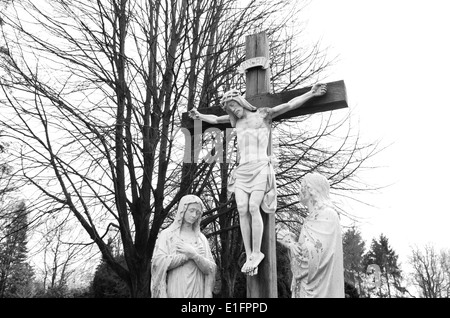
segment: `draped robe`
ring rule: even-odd
[[[193,195],[187,195],[181,199],[178,208],[177,214],[173,223],[166,229],[161,232],[156,242],[155,249],[152,260],[151,271],[152,276],[151,283],[152,298],[212,298],[212,292],[214,287],[216,267],[207,238],[200,231],[200,216],[193,226],[196,238],[195,242],[190,244],[197,250],[202,264],[202,270],[195,261],[186,257],[185,254],[178,253],[176,249],[176,243],[183,240],[180,235],[181,226],[186,208],[191,203],[201,203],[200,199]]]
[[[345,297],[344,290],[344,279],[343,258],[342,237],[339,218],[335,210],[330,207],[325,207],[311,213],[306,219],[300,234],[298,242],[294,243],[300,246],[301,250],[300,255],[295,255],[291,248],[291,267],[293,275],[291,290],[293,298],[341,298]]]
[[[154,255],[152,262],[152,298],[212,298],[212,293],[214,285],[216,268],[210,248],[206,238],[202,233],[199,233],[197,241],[193,248],[203,251],[200,255],[207,259],[209,263],[209,273],[203,273],[193,260],[189,260],[182,254],[177,253],[175,249],[175,243],[180,240],[179,236],[167,230],[161,232],[156,244]]]

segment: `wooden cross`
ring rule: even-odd
[[[272,94],[270,92],[270,68],[268,68],[269,54],[269,45],[266,32],[246,36],[246,60],[242,67],[246,73],[246,99],[256,107],[273,107],[289,101],[293,98],[309,91],[310,87]],[[247,298],[277,298],[276,240],[275,225],[275,215],[261,211],[264,224],[264,229],[261,250],[265,257],[258,267],[258,274],[254,276],[247,276]],[[323,96],[311,99],[299,108],[285,113],[275,118],[274,121],[320,112],[333,110],[348,107],[345,85],[343,81],[327,83],[327,93]],[[182,116],[182,127],[186,129],[191,133],[201,133],[213,126],[203,121],[200,130],[194,128],[194,122],[186,112]],[[201,113],[221,116],[227,114],[219,105],[206,108],[198,109]],[[231,124],[220,124],[213,127],[223,130],[231,128]]]

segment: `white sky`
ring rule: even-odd
[[[450,154],[447,138],[450,134],[449,101],[450,47],[449,35],[450,27],[450,1],[446,0],[389,0],[368,1],[346,0],[313,0],[305,12],[308,21],[307,32],[312,36],[322,40],[323,46],[330,46],[329,55],[339,54],[340,60],[333,68],[326,82],[343,79],[346,84],[350,107],[359,120],[361,133],[367,140],[383,138],[384,144],[394,143],[373,161],[373,165],[386,167],[367,174],[367,180],[376,184],[395,184],[366,200],[378,207],[361,208],[358,214],[369,219],[360,229],[367,245],[382,232],[387,236],[391,245],[400,256],[402,267],[411,250],[410,246],[416,244],[420,247],[432,242],[437,248],[450,248],[450,209],[448,205],[450,172],[448,167]]]

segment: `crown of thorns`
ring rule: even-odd
[[[238,96],[240,96],[240,92],[236,89],[232,89],[232,90],[225,92],[220,101],[222,109],[223,107],[224,109],[226,101],[229,101]]]

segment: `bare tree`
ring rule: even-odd
[[[445,284],[443,284],[442,291],[442,295],[445,295],[448,299],[450,296],[450,250],[446,249],[448,250],[441,250],[440,255],[440,265],[442,269],[443,273],[445,277]]]
[[[450,274],[449,267],[450,261],[449,252],[444,250],[438,253],[433,245],[427,244],[421,249],[417,247],[412,248],[411,254],[408,261],[413,268],[413,272],[411,275],[413,279],[413,284],[418,287],[418,288],[423,298],[446,298],[450,297]]]
[[[34,231],[35,239],[39,241],[37,248],[34,252],[36,256],[33,260],[36,273],[36,280],[41,288],[37,293],[45,295],[47,297],[66,297],[72,288],[75,287],[75,283],[79,283],[83,280],[85,273],[85,266],[95,267],[96,263],[87,261],[95,255],[91,249],[92,246],[88,244],[77,244],[73,242],[81,241],[76,237],[80,235],[75,223],[66,214],[65,218],[61,218],[62,215],[53,214],[45,223]]]

